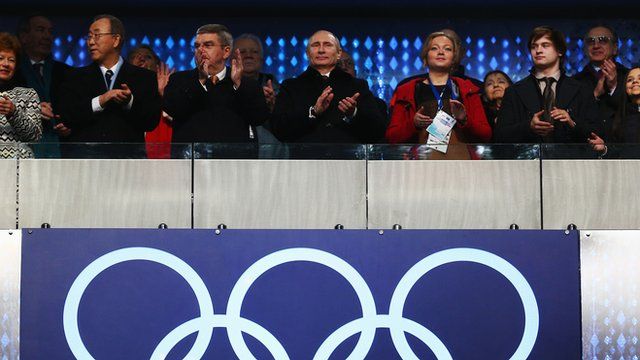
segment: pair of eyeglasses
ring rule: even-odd
[[[207,50],[209,50],[217,46],[221,46],[223,47],[224,45],[213,43],[215,42],[205,42],[201,44],[199,43],[194,43],[194,46],[193,44],[192,49],[194,52],[201,48],[203,48]]]
[[[589,45],[595,45],[596,43],[603,44],[607,44],[611,42],[612,38],[608,36],[598,36],[594,37],[589,37],[585,38],[585,42]]]
[[[96,41],[98,41],[102,36],[111,35],[117,35],[119,34],[111,33],[89,33],[85,36],[85,40],[88,41],[92,39],[93,39]]]

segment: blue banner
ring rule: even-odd
[[[294,230],[215,230],[36,229],[23,231],[21,293],[21,359],[183,359],[271,359],[365,359],[579,359],[581,347],[578,231],[449,231]]]

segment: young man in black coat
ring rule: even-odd
[[[156,74],[151,71],[134,66],[124,61],[120,55],[124,39],[124,26],[118,19],[110,15],[99,15],[90,26],[87,42],[90,55],[93,61],[90,65],[74,70],[63,85],[64,96],[61,100],[61,113],[64,125],[70,129],[69,142],[95,142],[140,143],[140,149],[144,149],[144,132],[154,130],[161,116],[161,100],[158,92]],[[124,146],[105,149],[108,154],[125,154]]]
[[[273,133],[284,142],[325,143],[366,143],[375,142],[383,137],[386,127],[386,118],[376,103],[366,81],[355,78],[336,66],[342,52],[338,39],[330,32],[322,30],[312,35],[308,41],[307,52],[310,64],[306,71],[296,78],[284,80],[277,98],[272,120]]]
[[[530,75],[508,88],[504,97],[494,133],[494,138],[497,142],[514,143],[586,143],[594,134],[602,132],[602,121],[592,93],[584,84],[566,76],[562,70],[563,62],[567,47],[562,33],[549,27],[542,26],[534,29],[528,41],[530,52],[534,65]]]

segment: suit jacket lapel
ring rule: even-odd
[[[533,114],[540,111],[542,108],[541,94],[538,86],[535,77],[529,76],[525,82],[522,87],[518,87],[518,93],[522,101],[526,108],[528,113]]]
[[[563,75],[560,80],[556,88],[556,103],[558,108],[567,109],[569,105],[572,102],[573,98],[577,96],[579,92],[579,86],[576,82],[570,81]]]
[[[98,64],[94,63],[91,64],[90,77],[91,81],[94,82],[94,87],[92,88],[96,89],[99,94],[103,94],[104,93],[108,90],[106,84],[105,79],[100,68]]]

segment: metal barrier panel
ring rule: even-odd
[[[0,159],[0,228],[6,228],[10,229],[16,227],[16,210],[17,206],[16,202],[17,182],[17,159]]]
[[[561,229],[566,228],[568,224],[573,224],[582,229],[640,229],[640,201],[638,181],[640,177],[640,160],[542,160],[543,186],[543,221],[545,229]]]
[[[194,166],[194,226],[198,228],[214,227],[222,223],[231,228],[242,228],[247,229],[268,228],[329,229],[340,223],[350,229],[366,229],[366,162],[362,160],[196,160]]]
[[[446,229],[508,229],[511,224],[518,224],[521,229],[540,229],[540,172],[538,160],[429,161],[419,161],[386,160],[368,162],[368,228],[389,228],[394,224],[401,224],[403,228]]]
[[[20,277],[21,255],[21,231],[17,230],[0,230],[0,359],[7,360],[19,359],[20,323]]]
[[[600,231],[582,230],[581,235],[581,270],[583,359],[637,359],[639,346],[638,347],[640,312],[638,302],[640,298],[640,268],[637,263],[640,252],[640,231]]]
[[[20,160],[19,223],[19,227],[38,227],[43,223],[49,223],[53,227],[112,227],[130,227],[145,228],[156,227],[162,222],[173,228],[189,228],[191,224],[191,160],[81,160],[39,159],[37,160]]]

